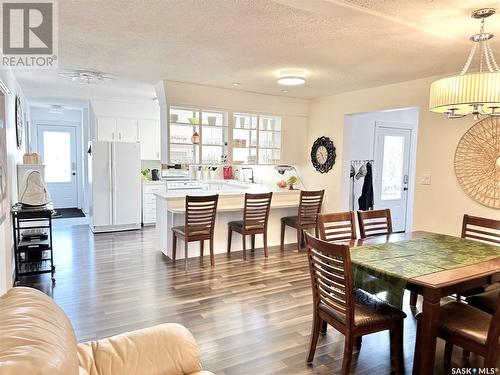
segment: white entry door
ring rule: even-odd
[[[407,205],[409,181],[411,140],[411,130],[406,128],[388,127],[377,124],[375,134],[375,175],[374,198],[374,209],[382,209],[389,208],[391,212],[393,228],[394,232],[404,231],[406,227]]]
[[[78,206],[76,148],[76,128],[69,126],[39,125],[37,128],[38,151],[42,156],[45,166],[45,181],[50,194],[56,208],[70,208]]]

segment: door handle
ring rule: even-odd
[[[72,172],[72,175],[75,176],[76,174],[76,172]]]
[[[408,191],[408,189],[409,188],[405,187],[404,186],[403,191]]]

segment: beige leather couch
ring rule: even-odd
[[[198,347],[193,337],[185,327],[177,324],[164,324],[115,336],[101,340],[77,344],[75,333],[69,320],[63,311],[50,297],[35,289],[23,287],[17,287],[10,290],[0,298],[0,375],[7,375],[163,375],[178,375],[182,374],[207,375],[211,373],[201,369]]]

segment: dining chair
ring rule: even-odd
[[[272,196],[272,192],[268,193],[256,194],[245,193],[245,198],[243,214],[243,220],[237,221],[232,221],[228,223],[228,233],[227,252],[230,253],[231,249],[232,232],[234,231],[242,235],[243,248],[243,259],[246,260],[246,236],[251,235],[251,246],[252,250],[255,250],[255,235],[262,234],[263,238],[264,251],[265,257],[268,257],[267,235],[268,221]]]
[[[350,241],[356,239],[356,229],[354,212],[350,211],[345,212],[321,214],[318,214],[318,222],[319,238],[325,241],[330,242]]]
[[[303,231],[307,229],[315,229],[317,236],[317,216],[320,212],[324,195],[324,190],[320,190],[318,191],[301,191],[298,212],[297,216],[289,216],[281,218],[281,231],[280,250],[284,249],[285,228],[288,226],[295,228],[297,232],[297,246],[299,251],[303,242]]]
[[[385,330],[390,330],[391,361],[397,374],[404,373],[403,348],[403,322],[406,314],[374,296],[354,287],[352,267],[350,257],[350,249],[348,245],[331,243],[316,238],[309,234],[305,233],[313,298],[313,322],[307,363],[312,364],[320,332],[326,333],[323,329],[324,323],[329,324],[345,336],[344,353],[341,374],[349,374],[353,351],[357,337]]]
[[[473,240],[494,245],[500,245],[500,220],[485,218],[465,214],[463,217],[461,233],[461,238]],[[469,296],[484,292],[493,281],[498,281],[490,278],[487,285],[465,291],[456,295],[457,302],[461,300],[462,296]]]
[[[172,246],[173,262],[176,262],[176,256],[177,238],[184,240],[185,258],[185,264],[187,269],[188,257],[188,246],[189,242],[200,241],[200,257],[203,258],[204,246],[204,241],[209,239],[210,251],[210,262],[212,267],[215,266],[214,253],[214,235],[215,219],[219,194],[207,196],[186,196],[185,207],[185,224],[182,226],[176,226],[172,228],[173,239]]]
[[[392,224],[391,213],[390,209],[380,209],[382,210],[361,211],[357,211],[358,220],[358,224],[360,229],[360,236],[362,239],[373,236],[392,234]]]
[[[487,313],[469,305],[461,302],[455,301],[447,303],[441,306],[439,314],[440,318],[438,329],[438,336],[445,341],[444,359],[445,367],[450,367],[453,348],[454,345],[462,347],[465,353],[472,352],[484,357],[484,368],[495,368],[500,350],[499,340],[500,332],[500,295],[498,295],[495,304],[495,310],[493,316]],[[418,313],[416,317],[418,321],[417,326],[417,344],[415,350],[414,368],[412,373],[418,373],[419,368],[420,338],[422,334],[422,313]]]
[[[489,219],[465,214],[463,218],[461,236],[461,238],[470,239],[488,243],[496,245],[500,245],[500,220]]]

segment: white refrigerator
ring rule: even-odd
[[[89,170],[91,187],[90,208],[90,225],[93,232],[104,232],[137,229],[141,228],[141,185],[140,172],[141,164],[140,143],[92,141],[89,150],[90,166]]]

